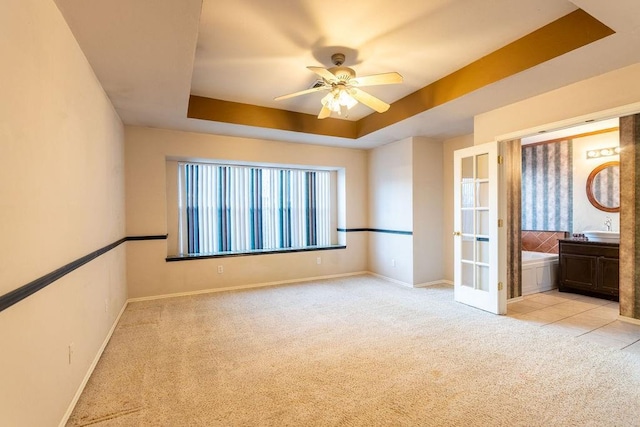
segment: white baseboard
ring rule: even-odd
[[[446,284],[449,285],[453,285],[452,281],[444,280],[438,280],[430,282],[426,282],[418,284],[413,285],[413,284],[408,283],[395,279],[379,274],[371,272],[368,272],[368,274],[382,279],[393,283],[412,288],[421,288],[436,285]]]
[[[636,325],[640,325],[640,319],[632,318],[625,316],[619,315],[618,318],[618,320],[628,323],[634,324]]]
[[[127,302],[136,302],[178,297],[220,292],[247,289],[267,287],[295,283],[299,283],[320,280],[361,275],[371,275],[393,283],[412,288],[424,287],[441,284],[453,285],[453,282],[446,280],[441,280],[414,285],[395,279],[368,271],[357,271],[359,272],[346,273],[287,280],[279,281],[258,283],[218,288],[210,288],[201,290],[181,292],[143,297],[129,298]]]
[[[128,299],[128,302],[136,302],[160,299],[195,295],[220,292],[257,288],[305,282],[320,280],[370,274],[366,271],[362,271],[358,272],[346,273],[331,275],[321,276],[287,280],[279,281],[258,283],[245,285],[241,285],[219,288],[212,288],[201,290],[175,293],[152,296],[132,298]]]
[[[413,285],[410,284],[405,282],[372,272],[367,272],[367,274],[396,284],[406,287],[413,288]]]
[[[413,285],[414,288],[422,288],[437,285],[443,285],[453,286],[453,282],[451,281],[446,280],[442,279],[443,280],[439,280],[417,284]]]
[[[73,411],[85,387],[104,351],[118,323],[128,304],[128,301],[126,301],[112,325],[108,333],[90,366],[83,380],[77,390],[72,400],[59,425],[59,427],[64,427]]]

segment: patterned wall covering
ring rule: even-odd
[[[622,201],[620,215],[620,284],[619,288],[620,314],[625,317],[640,319],[640,167],[640,114],[620,118],[620,146],[622,150],[620,156],[620,174],[621,197]]]
[[[504,171],[506,180],[507,204],[507,221],[506,225],[507,241],[507,298],[511,299],[522,295],[522,285],[521,262],[522,257],[521,240],[521,200],[522,186],[521,181],[522,151],[521,142],[519,139],[506,142],[503,147],[504,163]]]
[[[573,179],[572,144],[571,139],[557,142],[526,145],[522,146],[522,230],[572,230],[573,204]]]

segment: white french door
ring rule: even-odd
[[[454,268],[454,297],[456,301],[496,314],[506,314],[506,287],[499,283],[499,270],[498,213],[498,141],[458,150],[454,153]]]

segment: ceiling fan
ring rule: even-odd
[[[402,83],[403,79],[399,73],[394,72],[358,77],[353,69],[342,65],[345,60],[345,54],[337,53],[331,56],[332,63],[336,66],[327,69],[320,67],[311,66],[307,68],[322,78],[312,88],[274,98],[277,101],[320,91],[330,91],[321,101],[322,105],[318,118],[323,119],[330,116],[333,111],[346,117],[349,110],[359,102],[380,113],[387,111],[390,105],[360,89],[359,87]]]

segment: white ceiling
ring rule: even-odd
[[[619,128],[619,118],[613,118],[611,119],[605,119],[597,121],[555,130],[549,132],[545,132],[532,135],[522,139],[521,142],[524,145],[554,140],[565,137],[579,135],[606,129]]]
[[[410,136],[423,136],[440,139],[471,133],[474,115],[590,77],[640,61],[640,2],[633,0],[606,2],[599,0],[429,0],[351,0],[347,2],[332,0],[236,0],[223,2],[210,0],[55,0],[113,104],[126,124],[299,142],[362,148],[372,147]],[[189,94],[313,114],[319,113],[321,92],[277,102],[273,97],[309,88],[317,78],[305,66],[330,66],[331,53],[340,52],[347,54],[347,62],[360,76],[398,70],[404,77],[404,84],[366,88],[370,93],[388,102],[393,102],[580,7],[617,32],[601,40],[356,140],[190,119],[186,117]],[[360,104],[350,114],[351,121],[375,113]]]

